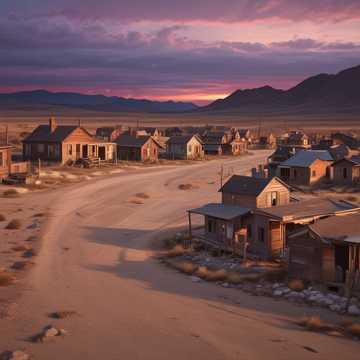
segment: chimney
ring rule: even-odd
[[[49,120],[49,125],[51,134],[53,132],[54,132],[57,126],[55,117],[51,117]]]

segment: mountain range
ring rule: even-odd
[[[201,107],[189,102],[176,102],[172,101],[162,102],[157,101],[132,99],[114,96],[110,97],[102,95],[87,95],[69,92],[51,92],[44,90],[27,91],[12,93],[0,94],[0,110],[22,110],[45,109],[50,111],[56,108],[80,109],[103,112],[142,112],[167,113],[195,112],[220,113],[225,112],[251,114],[304,114],[327,113],[338,114],[353,114],[360,115],[360,65],[342,71],[334,75],[330,74],[321,74],[308,78],[297,85],[287,90],[276,89],[270,86],[236,91],[224,99],[217,100],[207,106]]]
[[[113,96],[109,97],[102,95],[88,95],[70,92],[52,92],[44,90],[35,90],[33,91],[27,91],[11,93],[6,93],[0,94],[0,109],[5,110],[29,109],[28,110],[46,107],[52,107],[73,108],[93,111],[114,112],[182,112],[194,110],[198,108],[195,104],[184,102],[165,101],[167,102],[153,101],[143,99],[139,100],[137,99],[125,98]]]
[[[253,89],[237,90],[225,99],[220,99],[202,108],[201,111],[233,111],[248,112],[271,111],[285,111],[327,112],[331,111],[340,112],[350,112],[354,111],[360,114],[360,65],[342,71],[334,75],[328,74],[321,74],[308,78],[297,85],[287,90],[281,90],[266,86]]]

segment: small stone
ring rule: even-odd
[[[348,308],[348,313],[351,315],[356,316],[360,316],[360,310],[358,306],[354,305],[350,305]]]
[[[273,292],[273,296],[278,298],[283,296],[284,293],[283,292],[281,289],[277,289]]]
[[[329,307],[331,311],[338,312],[341,310],[340,306],[336,304],[334,304]]]
[[[201,282],[201,278],[200,278],[196,276],[191,276],[191,281],[195,283]]]
[[[227,282],[223,283],[222,282],[222,287],[227,288],[229,287],[229,283],[225,283]]]

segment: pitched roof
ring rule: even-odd
[[[324,216],[328,215],[332,215],[343,212],[359,209],[357,205],[344,201],[337,201],[329,199],[314,198],[309,200],[301,201],[295,203],[291,203],[287,205],[273,206],[275,207],[258,209],[256,210],[258,213],[262,213],[269,216],[278,218],[284,221],[293,221],[310,217]]]
[[[135,147],[140,148],[150,139],[152,139],[153,140],[151,136],[147,135],[148,136],[137,136],[125,135],[121,135],[117,138],[116,142],[119,146],[130,147]]]
[[[253,195],[258,196],[266,187],[269,183],[275,179],[281,183],[288,188],[290,187],[281,180],[277,178],[258,178],[246,176],[237,175],[233,175],[223,186],[218,192],[224,192],[238,194]]]
[[[36,129],[23,140],[23,142],[61,142],[65,140],[72,132],[78,128],[78,126],[68,126],[60,125],[62,126],[57,126],[53,132],[50,131],[50,125],[39,125]],[[84,128],[83,130],[87,132]]]
[[[217,203],[210,203],[198,208],[190,210],[188,211],[191,213],[199,214],[221,219],[226,220],[231,220],[246,214],[250,212],[250,209],[248,208],[232,205],[221,204]]]
[[[280,164],[280,166],[297,167],[308,167],[312,165],[316,160],[331,161],[333,161],[333,159],[329,152],[326,150],[302,150],[300,151],[299,151],[293,156],[291,158]]]
[[[350,158],[344,158],[339,160],[332,164],[332,166],[334,166],[344,161],[347,162],[351,163],[354,166],[360,166],[360,156],[354,156]]]
[[[174,144],[183,145],[187,144],[194,136],[201,144],[202,142],[202,141],[198,135],[192,135],[192,134],[190,135],[173,136],[168,140],[168,144]]]
[[[317,221],[313,224],[309,225],[309,228],[319,236],[325,240],[332,240],[343,241],[351,243],[360,243],[360,212],[355,214],[351,214],[344,216],[339,216],[331,217],[323,219]]]

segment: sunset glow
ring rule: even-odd
[[[306,1],[298,2],[281,0],[241,1],[217,1],[211,0],[185,1],[105,0],[100,2],[93,0],[54,1],[38,0],[27,2],[16,0],[3,0],[0,5],[0,72],[1,80],[0,91],[4,92],[25,89],[45,89],[57,91],[77,91],[148,99],[194,101],[202,104],[224,96],[237,89],[268,85],[280,88],[289,88],[306,77],[322,72],[333,72],[358,64],[360,56],[360,7],[359,1]]]

